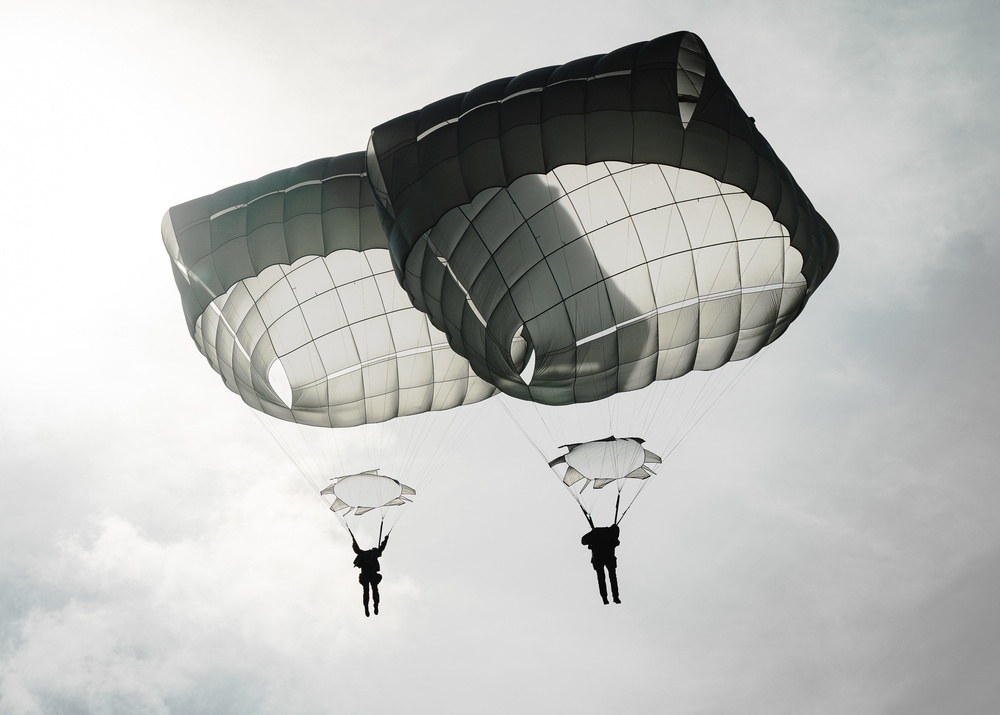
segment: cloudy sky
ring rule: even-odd
[[[997,310],[998,139],[1000,13],[991,2],[699,2],[514,0],[493,6],[456,0],[369,3],[208,0],[42,0],[0,8],[0,188],[4,323],[0,428],[0,713],[495,713],[556,711],[654,713],[981,713],[1000,703],[1000,487],[997,483]],[[270,171],[364,148],[372,125],[484,82],[684,29],[700,34],[741,103],[841,239],[841,258],[802,316],[682,445],[629,514],[618,555],[623,606],[603,607],[597,595],[576,507],[500,409],[490,411],[401,523],[384,558],[383,615],[365,620],[347,536],[243,402],[224,387],[188,337],[158,227],[167,207]]]

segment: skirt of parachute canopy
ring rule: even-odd
[[[451,350],[444,335],[431,325],[426,315],[414,309],[393,275],[386,248],[362,251],[340,250],[326,256],[307,256],[290,265],[271,265],[257,275],[237,282],[198,318],[194,327],[194,340],[228,387],[261,412],[293,422],[323,427],[346,427],[378,423],[406,416],[440,411],[480,401],[496,391],[472,372],[467,361]]]
[[[460,336],[472,366],[510,394],[550,405],[592,401],[700,370],[713,370],[728,362],[750,357],[782,333],[807,296],[801,255],[790,243],[789,232],[764,205],[751,199],[744,191],[694,171],[661,165],[602,162],[586,166],[564,165],[547,174],[522,176],[507,187],[484,190],[471,201],[448,212],[415,245],[404,272],[407,288],[417,307],[443,319],[445,333]],[[495,369],[511,364],[518,373]]]

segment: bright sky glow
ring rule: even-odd
[[[360,3],[195,0],[43,0],[0,8],[1,200],[3,211],[4,407],[0,418],[0,713],[15,715],[62,713],[331,713],[470,712],[899,714],[986,713],[1000,703],[1000,567],[997,330],[1000,207],[990,194],[1000,182],[994,111],[1000,109],[1000,9],[985,0],[805,4],[791,1],[677,3],[513,0],[494,9],[459,1]],[[312,486],[201,356],[188,335],[159,230],[164,211],[175,204],[315,158],[364,150],[373,125],[490,80],[590,55],[680,29],[699,33],[741,103],[842,241],[841,258],[802,316],[647,482],[622,527],[619,568],[623,605],[604,607],[597,594],[578,506],[502,409],[489,410],[458,443],[442,448],[451,459],[421,485],[383,556],[382,614],[366,620],[349,538]],[[605,659],[598,678],[582,664]]]

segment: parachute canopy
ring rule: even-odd
[[[162,231],[191,333],[202,353],[231,389],[257,410],[289,421],[325,427],[349,427],[473,403],[493,395],[496,389],[473,374],[466,360],[454,353],[441,333],[410,302],[393,275],[385,237],[377,219],[365,170],[365,154],[359,152],[283,170],[171,208],[163,219]]]
[[[752,356],[784,332],[832,267],[839,249],[836,238],[734,97],[698,36],[682,31],[600,55],[491,82],[376,126],[370,137],[367,167],[396,272],[416,308],[425,311],[476,373],[510,395],[553,406],[588,402]]]

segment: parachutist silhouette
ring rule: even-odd
[[[378,585],[382,579],[378,560],[387,545],[388,535],[385,536],[377,548],[361,550],[352,532],[352,548],[357,555],[354,561],[354,566],[360,569],[359,581],[363,587],[363,601],[366,618],[370,616],[369,609],[369,587],[371,592],[375,616],[379,611],[379,596]]]
[[[617,524],[607,527],[595,527],[581,538],[581,543],[589,548],[592,553],[591,562],[597,574],[600,593],[605,606],[609,603],[605,575],[605,567],[610,581],[612,597],[615,604],[620,604],[616,571],[617,560],[615,554],[615,549],[619,544],[619,538],[620,530]]]

